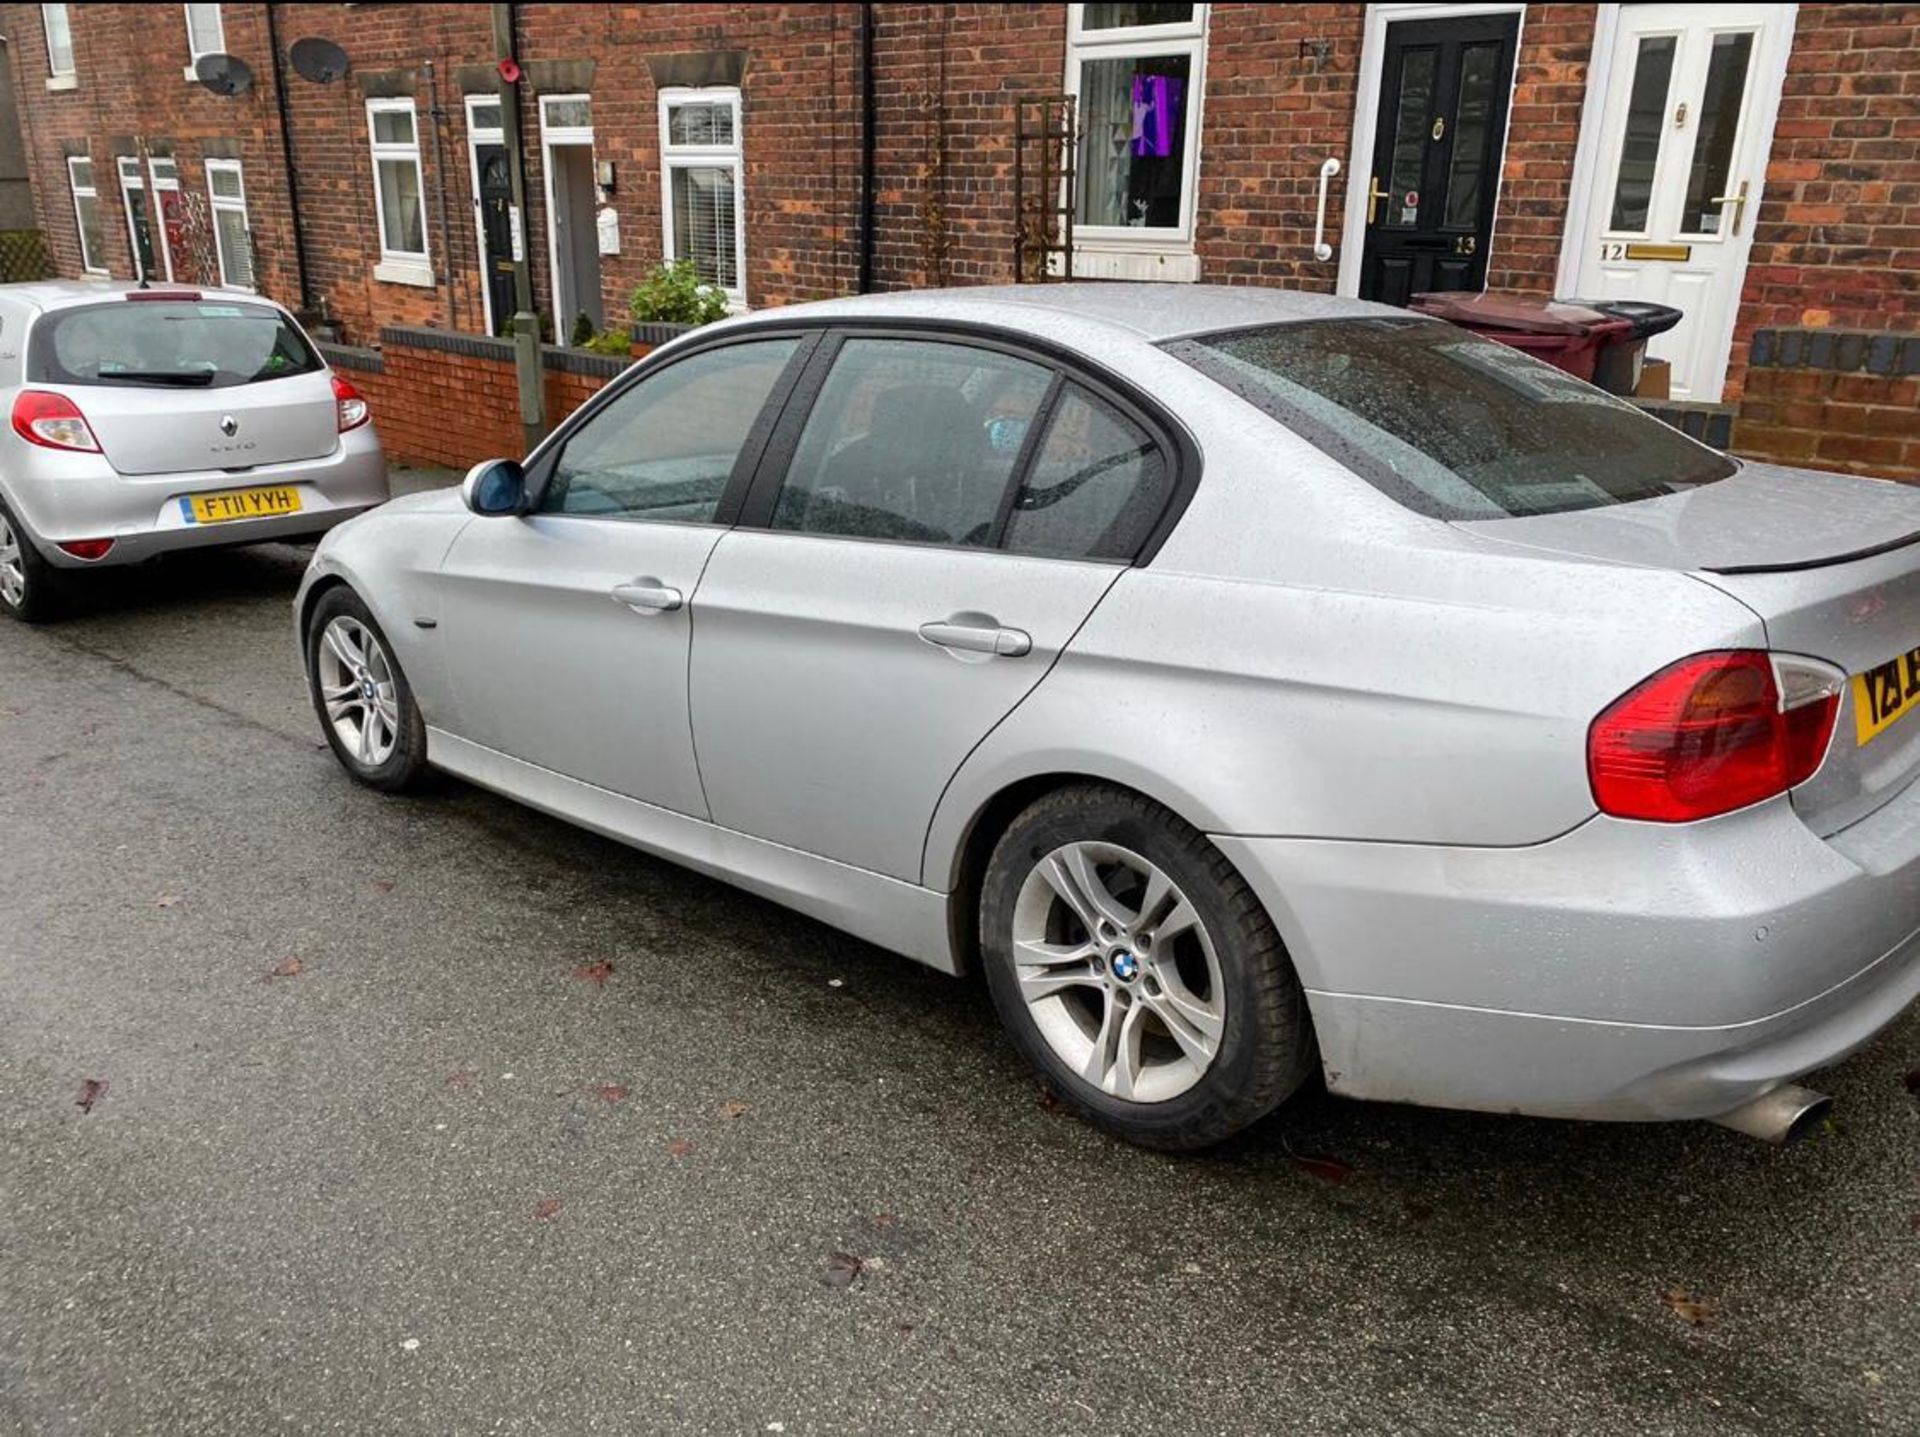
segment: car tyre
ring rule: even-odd
[[[979,913],[981,949],[992,999],[1014,1042],[1066,1108],[1135,1143],[1166,1150],[1191,1150],[1217,1143],[1273,1111],[1303,1083],[1318,1061],[1303,992],[1278,933],[1258,899],[1223,854],[1202,834],[1148,798],[1113,786],[1084,785],[1051,792],[1018,815],[996,845],[984,877]]]
[[[424,722],[410,686],[387,639],[368,607],[353,590],[341,584],[325,591],[314,605],[306,629],[306,667],[310,694],[323,731],[338,761],[355,780],[375,789],[395,793],[417,784],[426,772],[427,737]]]
[[[24,528],[4,502],[0,500],[0,608],[16,619],[29,623],[45,622],[59,615],[64,597],[64,582],[56,569],[45,560]]]

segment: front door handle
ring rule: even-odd
[[[650,577],[643,577],[632,582],[616,585],[611,591],[611,598],[642,614],[679,610],[684,602],[681,591]]]
[[[947,649],[1005,657],[1018,657],[1030,654],[1032,647],[1031,637],[1025,632],[1010,628],[939,621],[922,624],[918,631],[921,637],[930,644]]]

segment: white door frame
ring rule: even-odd
[[[574,314],[562,315],[561,294],[562,285],[557,244],[553,152],[555,148],[585,145],[593,155],[594,131],[593,126],[577,127],[548,126],[547,106],[552,103],[578,100],[591,102],[591,94],[569,92],[538,96],[546,222],[549,255],[550,297],[553,306],[555,343],[566,344]],[[578,296],[569,292],[567,308],[579,313]],[[572,288],[576,280],[569,278],[568,289]]]
[[[1383,82],[1384,51],[1389,24],[1411,20],[1449,18],[1516,12],[1520,17],[1509,84],[1509,99],[1495,176],[1494,219],[1488,242],[1488,274],[1491,270],[1507,147],[1512,123],[1512,86],[1517,82],[1527,6],[1523,3],[1444,4],[1420,0],[1416,3],[1374,3],[1367,6],[1355,108],[1336,293],[1350,297],[1358,294],[1366,229],[1366,201],[1377,134],[1377,115]]]
[[[1601,153],[1605,149],[1604,114],[1618,36],[1621,4],[1601,3],[1598,10],[1569,199],[1555,281],[1556,293],[1564,294],[1577,283],[1596,187]],[[1798,4],[1784,4],[1783,41],[1764,59],[1766,69],[1754,72],[1753,82],[1764,86],[1756,98],[1755,119],[1758,158],[1745,231],[1727,257],[1736,282],[1722,332],[1712,338],[1720,354],[1730,360],[1732,337],[1737,325],[1752,242],[1764,196],[1764,178],[1771,156],[1782,93],[1797,29]]]
[[[468,136],[467,149],[477,259],[486,331],[489,336],[497,335],[499,331],[491,300],[491,289],[477,153],[482,144],[505,145],[504,132],[499,128],[475,128],[474,115],[478,103],[499,106],[502,102],[497,94],[482,92],[465,95],[465,110]]]

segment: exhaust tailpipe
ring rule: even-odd
[[[1823,1120],[1832,1107],[1832,1099],[1827,1095],[1793,1084],[1784,1084],[1731,1111],[1710,1119],[1714,1123],[1783,1147],[1802,1138]]]

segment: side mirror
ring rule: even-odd
[[[524,512],[526,503],[525,474],[520,462],[510,459],[497,459],[479,462],[469,470],[462,483],[462,497],[470,511],[479,516],[512,516]]]

